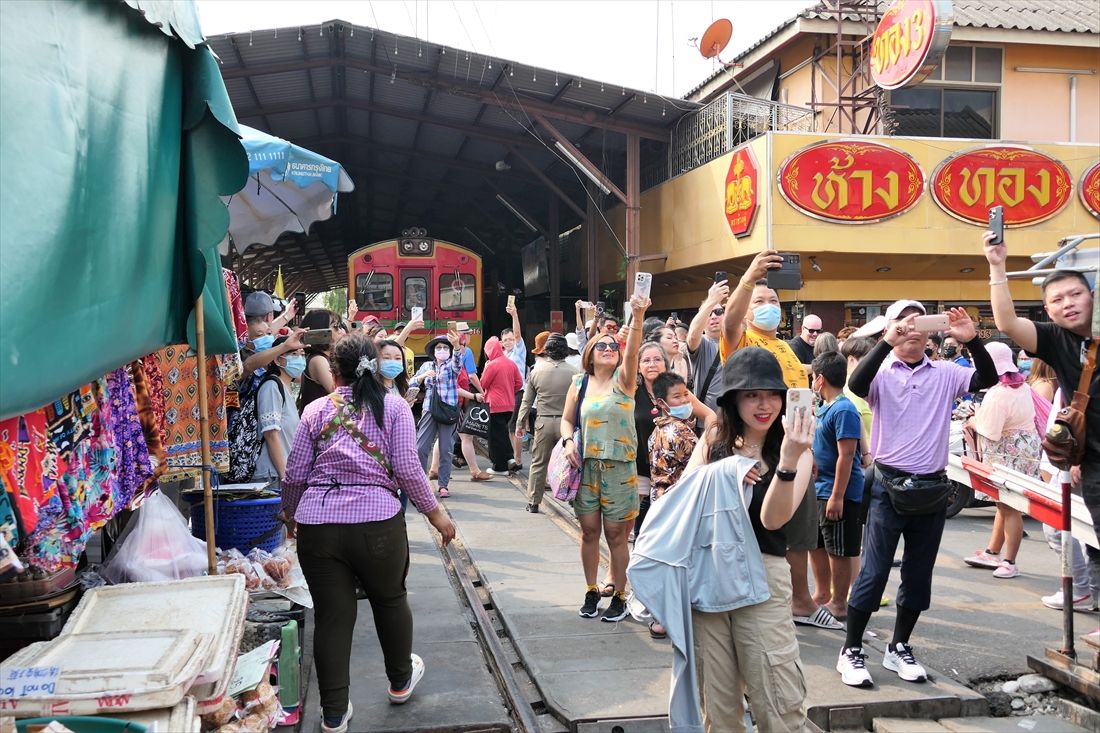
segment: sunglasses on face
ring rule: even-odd
[[[619,344],[615,342],[598,342],[594,345],[594,349],[601,352],[606,351],[618,352],[620,349]]]
[[[819,334],[821,331],[821,329],[816,329],[806,328],[805,330],[810,334]]]
[[[725,311],[724,307],[720,307],[718,308],[717,308],[712,311],[711,315],[715,316],[719,316],[724,315]]]
[[[616,332],[619,330],[619,326],[609,324],[605,326],[605,330],[609,332]]]

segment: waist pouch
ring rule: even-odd
[[[908,474],[875,464],[875,471],[885,488],[889,499],[896,513],[905,516],[934,514],[944,510],[955,492],[954,485],[949,481],[945,472],[922,475]]]

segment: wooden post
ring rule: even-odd
[[[200,476],[203,491],[208,565],[208,570],[211,575],[216,573],[215,535],[212,478],[208,473],[213,470],[210,442],[210,432],[208,412],[208,387],[207,380],[203,297],[201,293],[195,303],[196,331],[196,341],[200,431],[202,468]]]
[[[586,183],[585,185],[589,192],[587,199],[587,214],[584,225],[587,248],[587,300],[593,304],[600,300],[599,289],[600,284],[598,244],[598,214],[593,192],[594,186]]]
[[[632,294],[635,276],[639,270],[640,239],[640,138],[636,133],[627,133],[627,139],[625,243],[627,262],[625,280],[624,300],[628,301]]]
[[[551,194],[549,198],[548,223],[549,240],[548,245],[548,266],[550,298],[550,311],[560,310],[561,281],[560,272],[560,248],[559,201],[556,195]]]

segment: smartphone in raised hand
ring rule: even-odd
[[[801,269],[801,255],[796,253],[779,253],[783,260],[781,267],[774,269],[769,269],[766,274],[767,286],[774,290],[800,290],[802,286]]]
[[[507,306],[513,308],[515,307],[516,301],[514,293],[507,296]]]
[[[714,280],[713,280],[715,284],[728,280],[728,276],[727,272],[723,271],[716,271],[714,275]]]
[[[950,325],[949,317],[945,312],[938,314],[922,315],[914,318],[913,325],[917,331],[930,333],[944,331],[948,329]]]
[[[786,415],[788,422],[800,411],[812,415],[814,407],[812,390],[808,388],[795,388],[787,390]]]
[[[302,336],[302,343],[308,346],[314,346],[327,347],[331,345],[332,341],[332,329],[327,328],[325,329],[318,329],[306,331]]]
[[[638,295],[645,298],[650,298],[653,275],[650,273],[638,272],[635,277],[634,295]]]
[[[994,206],[989,209],[988,218],[988,229],[993,232],[995,236],[988,244],[992,246],[1000,245],[1004,244],[1004,211],[1003,206]]]
[[[424,311],[423,307],[415,306],[410,309],[411,320],[416,321],[423,321]]]

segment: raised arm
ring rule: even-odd
[[[628,332],[622,363],[618,372],[619,387],[628,395],[633,395],[637,387],[637,378],[639,362],[639,353],[641,342],[641,325],[644,320],[646,311],[651,302],[649,298],[637,295],[633,295],[630,300],[632,315],[632,322]]]
[[[1006,274],[1007,244],[991,245],[990,240],[996,236],[993,232],[987,231],[982,236],[983,250],[989,264],[990,280],[991,304],[995,325],[1026,351],[1033,352],[1037,347],[1037,333],[1035,325],[1032,321],[1017,316],[1009,288]]]
[[[512,330],[517,341],[522,338],[519,318],[517,309],[514,305],[506,306],[506,311],[511,315],[512,323]]]
[[[400,345],[404,347],[407,340],[414,332],[424,327],[424,321],[421,319],[417,320],[410,320],[403,329],[393,340]]]
[[[705,330],[714,308],[723,303],[729,298],[730,292],[728,280],[722,280],[721,282],[713,283],[701,305],[699,310],[690,322],[686,342],[689,353],[694,354],[699,348]]]
[[[301,340],[301,335],[307,331],[303,329],[294,329],[291,335],[281,344],[255,353],[245,360],[243,366],[243,373],[246,377],[261,368],[265,368],[277,358],[289,352],[304,348],[304,345]]]
[[[726,303],[726,310],[723,323],[723,336],[728,348],[733,348],[740,340],[743,333],[745,320],[751,300],[755,282],[766,277],[768,269],[778,269],[782,264],[782,257],[773,250],[764,250],[757,254],[741,278],[737,287],[732,290]]]

